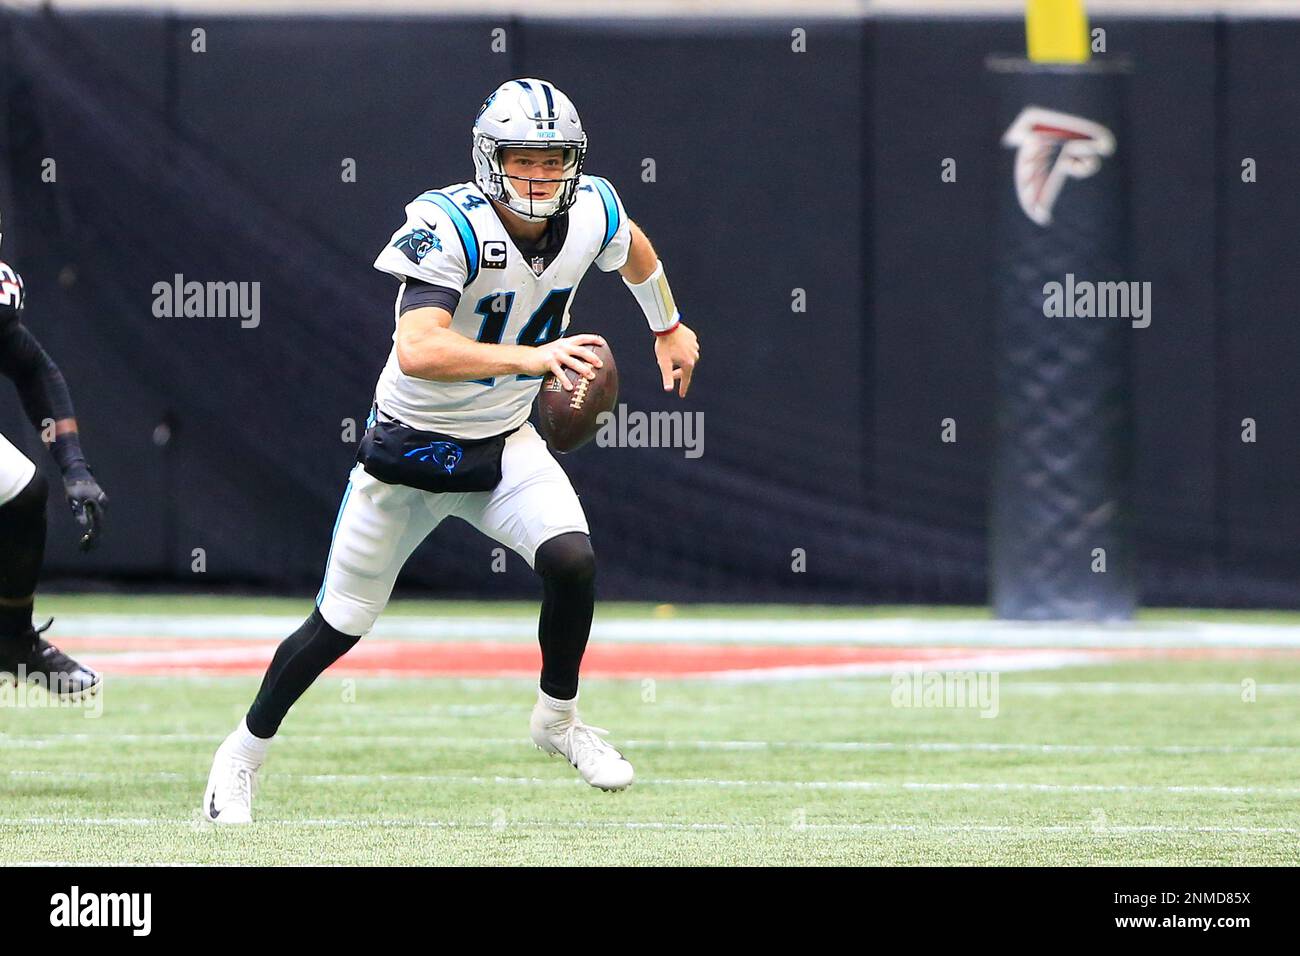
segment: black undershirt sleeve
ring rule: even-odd
[[[400,304],[399,315],[416,308],[431,307],[445,308],[449,313],[454,313],[461,296],[461,291],[427,283],[414,279],[407,279]]]
[[[48,418],[57,421],[75,416],[70,394],[63,376],[58,367],[27,328],[17,318],[0,324],[0,373],[13,380],[28,418],[38,430]]]

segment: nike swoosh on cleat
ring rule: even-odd
[[[210,818],[214,820],[218,819],[219,813],[215,806],[215,790],[210,799],[209,814]]]

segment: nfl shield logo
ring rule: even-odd
[[[543,257],[539,256],[534,256],[531,260],[531,267],[535,274],[540,276],[545,269],[545,261]]]

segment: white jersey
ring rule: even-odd
[[[602,271],[615,271],[625,263],[630,245],[630,225],[617,194],[605,179],[584,175],[568,215],[567,233],[557,255],[539,276],[512,240],[493,207],[474,183],[464,183],[422,194],[406,206],[406,221],[375,260],[375,268],[402,281],[394,311],[397,318],[408,278],[462,293],[453,315],[451,330],[476,341],[537,346],[558,339],[569,325],[569,307],[579,282],[594,262]],[[464,382],[436,382],[410,377],[400,370],[394,345],[375,390],[379,411],[411,426],[469,439],[488,437],[516,428],[528,419],[543,376],[509,375]]]

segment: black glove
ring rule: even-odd
[[[106,495],[88,469],[84,467],[64,475],[65,493],[81,535],[78,547],[83,551],[90,551],[97,542],[102,527],[104,511],[108,500]]]

